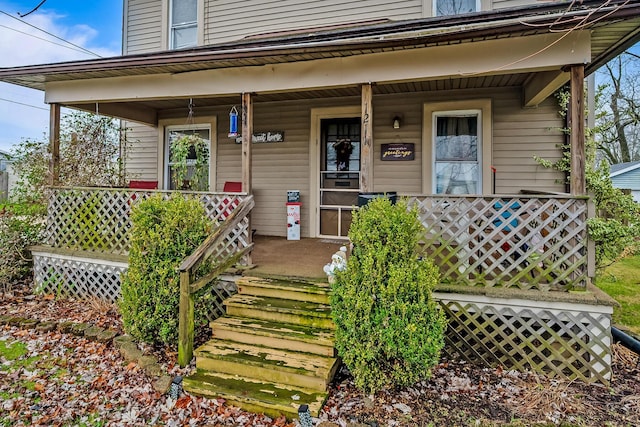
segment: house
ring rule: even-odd
[[[10,154],[4,151],[0,150],[0,202],[4,201],[8,198],[9,194],[10,177],[11,165],[11,158]]]
[[[614,187],[630,191],[633,198],[636,202],[640,202],[640,161],[636,161],[634,162],[629,162],[611,165],[610,170],[610,176]]]
[[[451,319],[448,341],[449,352],[490,364],[543,371],[606,383],[611,375],[611,301],[590,286],[594,265],[585,223],[593,210],[584,189],[584,78],[640,39],[640,3],[627,1],[447,0],[341,1],[325,0],[289,2],[186,0],[124,0],[123,56],[0,69],[0,81],[42,90],[51,108],[52,177],[55,184],[61,106],[112,115],[129,123],[129,139],[137,141],[129,151],[125,167],[151,186],[170,191],[170,140],[180,133],[195,132],[210,142],[209,187],[202,200],[213,217],[220,218],[220,202],[253,198],[255,207],[233,239],[248,245],[252,235],[287,236],[286,203],[288,190],[300,190],[302,238],[344,239],[360,193],[396,192],[417,206],[428,233],[425,244],[444,277],[436,296]],[[36,282],[44,285],[71,275],[79,293],[79,281],[104,290],[106,296],[118,295],[117,274],[126,268],[127,237],[110,231],[125,224],[133,190],[57,189],[52,196],[48,246],[34,251]],[[113,245],[85,250],[96,243],[84,233],[73,234],[66,212],[106,198],[101,225]],[[563,143],[570,142],[572,156],[571,193],[564,195],[563,176],[536,163],[534,156],[557,160]],[[572,94],[567,122],[561,117],[554,93],[565,85]],[[243,192],[225,192],[225,183],[239,183]],[[83,251],[68,252],[81,240]],[[560,129],[570,127],[570,138]]]

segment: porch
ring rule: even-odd
[[[611,376],[610,330],[613,301],[588,283],[593,271],[592,250],[587,238],[586,222],[592,211],[588,197],[562,195],[546,196],[441,196],[403,195],[416,208],[427,231],[424,238],[425,252],[441,268],[442,282],[435,295],[450,319],[445,355],[488,364],[540,371],[552,375],[575,377],[591,382],[607,382]],[[33,248],[35,284],[38,291],[79,297],[93,295],[113,301],[119,297],[120,276],[127,268],[129,213],[132,205],[155,193],[168,197],[170,192],[138,189],[56,188],[50,193],[46,245]],[[244,275],[323,279],[322,267],[345,241],[337,239],[307,239],[289,241],[282,237],[251,235],[249,216],[241,217],[213,252],[213,260],[221,259],[252,246],[252,254],[241,263],[255,266]],[[241,193],[180,193],[200,200],[212,221],[224,221],[248,195]],[[213,286],[211,297],[219,301],[209,320],[214,320],[225,313],[222,302],[238,290],[233,279]]]

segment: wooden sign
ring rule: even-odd
[[[415,156],[414,143],[394,143],[390,144],[381,144],[381,161],[407,161],[414,160]]]
[[[252,136],[252,143],[271,143],[284,142],[284,131],[269,131],[265,132],[254,132]],[[237,135],[235,142],[238,144],[242,143],[242,135]]]

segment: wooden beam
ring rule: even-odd
[[[136,103],[117,103],[99,103],[99,114],[135,122],[155,127],[158,125],[158,114],[156,110],[152,108],[134,105]],[[96,103],[91,104],[72,104],[66,105],[64,106],[94,113],[96,110]]]
[[[585,74],[585,69],[584,65],[580,64],[571,66],[571,88],[570,111],[571,115],[570,132],[571,167],[570,176],[570,186],[571,194],[576,195],[586,195],[586,184],[585,171],[586,165],[585,132],[584,83]]]
[[[61,111],[60,104],[52,103],[50,106],[49,140],[49,149],[51,156],[49,166],[50,185],[54,186],[59,184],[60,154],[60,113]]]
[[[252,191],[252,155],[251,151],[252,147],[253,123],[253,110],[252,97],[251,93],[243,93],[242,96],[242,191],[250,195]]]
[[[570,78],[570,73],[558,70],[537,73],[524,84],[523,93],[523,101],[524,107],[535,107],[538,105],[566,83]]]
[[[373,191],[373,127],[372,84],[362,84],[361,109],[361,156],[360,179],[360,191],[367,192]]]

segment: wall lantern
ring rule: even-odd
[[[401,118],[399,115],[395,115],[392,123],[393,129],[399,129],[401,126]]]
[[[238,136],[238,112],[235,106],[233,106],[229,114],[230,120],[230,124],[228,137],[230,138],[234,138]]]

